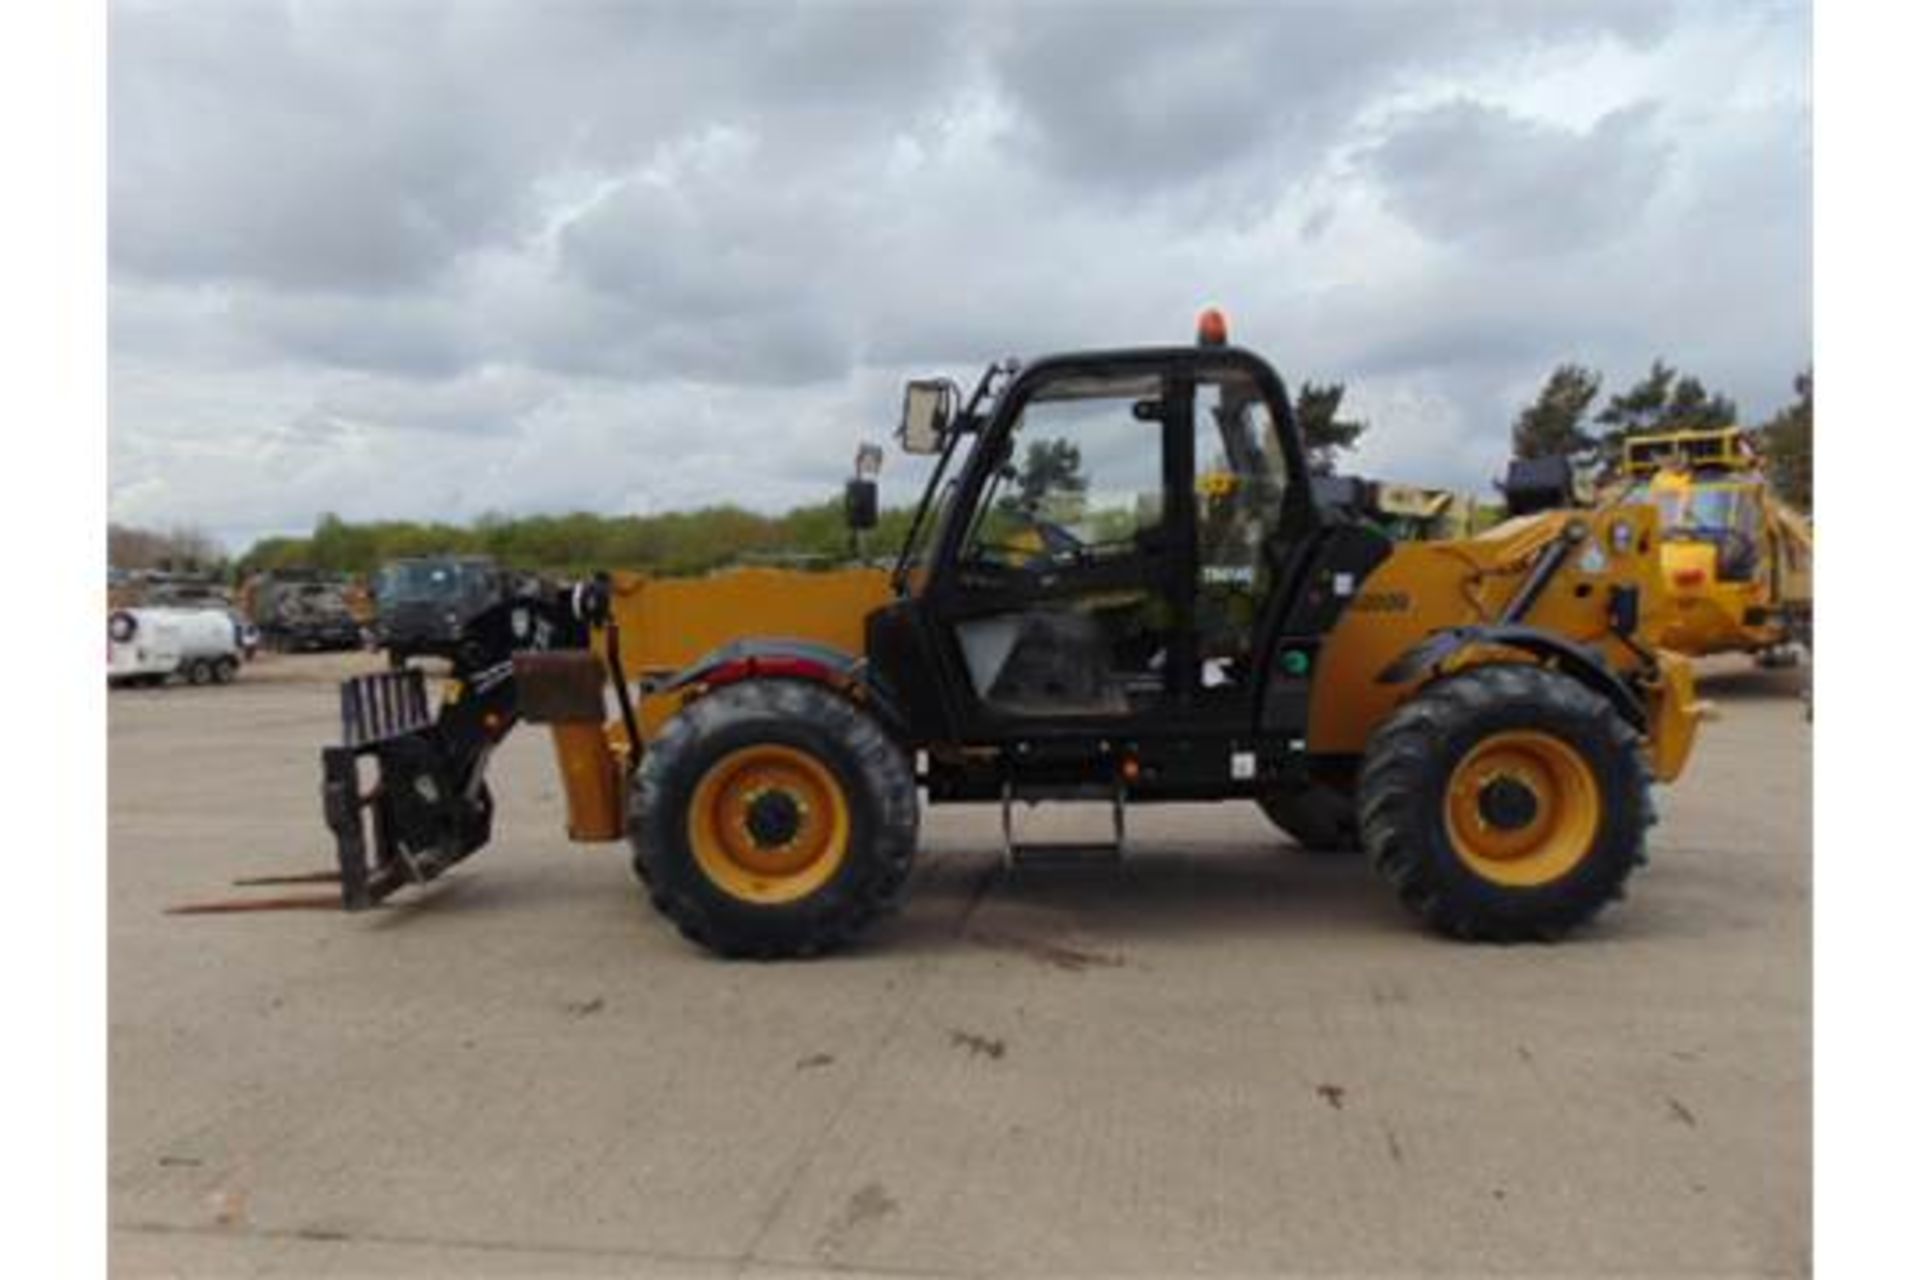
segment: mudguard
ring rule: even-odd
[[[1451,628],[1435,632],[1393,661],[1376,677],[1381,684],[1400,684],[1420,674],[1434,672],[1445,660],[1468,647],[1485,646],[1520,650],[1548,662],[1604,696],[1636,731],[1645,734],[1650,726],[1646,700],[1594,653],[1560,634],[1520,624],[1490,624]]]
[[[652,692],[675,692],[699,688],[710,689],[750,679],[797,679],[815,682],[849,695],[875,713],[890,732],[898,735],[906,724],[893,698],[871,678],[867,662],[838,649],[807,640],[775,637],[754,637],[727,643],[669,678]]]
[[[860,660],[831,647],[800,639],[753,637],[732,642],[716,649],[671,677],[659,689],[668,693],[696,686],[717,687],[752,678],[800,678],[841,688],[858,682]]]

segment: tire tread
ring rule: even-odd
[[[1392,886],[1405,906],[1430,926],[1462,939],[1493,941],[1552,941],[1624,895],[1625,880],[1645,859],[1645,835],[1654,820],[1650,771],[1636,733],[1600,695],[1564,674],[1531,664],[1501,663],[1477,667],[1437,681],[1387,717],[1368,746],[1358,785],[1361,840],[1374,868]],[[1602,846],[1588,856],[1599,861],[1574,886],[1535,896],[1537,905],[1519,906],[1529,899],[1510,897],[1502,910],[1488,910],[1484,900],[1458,892],[1436,857],[1428,830],[1433,820],[1421,796],[1433,788],[1431,772],[1441,761],[1440,744],[1453,734],[1470,732],[1472,725],[1517,707],[1544,723],[1587,723],[1601,726],[1605,751],[1628,762],[1626,795],[1603,793]],[[1624,817],[1627,829],[1608,832],[1612,823]]]
[[[629,792],[628,828],[633,849],[633,869],[653,905],[691,942],[724,956],[765,960],[813,957],[843,946],[901,905],[917,845],[918,803],[912,771],[904,753],[869,714],[839,693],[803,681],[765,678],[729,685],[694,701],[669,720],[648,750]],[[740,928],[718,917],[668,861],[676,822],[684,824],[684,809],[673,813],[672,794],[689,793],[703,765],[701,757],[716,736],[750,730],[756,723],[805,723],[835,739],[853,760],[859,784],[875,806],[865,855],[857,845],[848,855],[868,863],[868,873],[854,878],[854,892],[835,910],[823,916],[791,917],[779,928]]]

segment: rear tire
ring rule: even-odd
[[[1269,821],[1304,850],[1317,853],[1353,853],[1361,848],[1357,811],[1354,796],[1317,781],[1302,789],[1273,791],[1257,798],[1257,803]]]
[[[793,680],[751,680],[722,688],[695,701],[673,718],[647,752],[630,793],[629,823],[635,870],[655,906],[686,938],[723,956],[768,959],[817,955],[845,944],[900,903],[916,847],[918,810],[913,774],[907,757],[870,716],[844,697],[819,686]]]
[[[235,678],[239,669],[239,661],[232,657],[223,657],[214,661],[212,669],[212,677],[214,682],[222,685],[231,683]]]
[[[1649,773],[1635,732],[1602,696],[1567,676],[1527,664],[1493,664],[1441,679],[1402,706],[1377,730],[1367,750],[1359,786],[1362,837],[1375,867],[1393,884],[1404,904],[1432,926],[1460,938],[1491,941],[1550,940],[1585,922],[1623,892],[1627,877],[1645,858],[1645,834],[1653,819]]]

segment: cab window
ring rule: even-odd
[[[971,510],[959,552],[954,635],[975,693],[989,711],[1011,716],[1128,716],[1157,706],[1169,692],[1169,645],[1177,612],[1167,593],[1165,389],[1160,373],[1119,377],[1076,374],[1044,382],[1023,405]]]
[[[960,556],[964,565],[1007,567],[1055,567],[1101,561],[1132,552],[1163,520],[1162,454],[1158,418],[1161,385],[1157,376],[1121,378],[1073,377],[1046,384],[1026,402],[1002,448],[1001,457],[980,499]]]

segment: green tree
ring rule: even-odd
[[[1513,455],[1528,459],[1561,455],[1579,459],[1590,457],[1600,441],[1586,426],[1586,415],[1601,388],[1601,377],[1596,371],[1571,363],[1555,367],[1533,402],[1518,415],[1511,430]]]
[[[1016,479],[1017,490],[1002,501],[1013,510],[1029,514],[1037,512],[1048,496],[1085,494],[1088,482],[1082,470],[1082,457],[1079,447],[1067,439],[1034,440],[1028,444],[1025,460]]]
[[[1344,383],[1317,384],[1310,381],[1303,381],[1295,397],[1294,414],[1302,436],[1311,470],[1324,475],[1333,471],[1337,453],[1352,449],[1368,425],[1365,420],[1339,418],[1339,413],[1345,389]]]
[[[341,572],[366,573],[378,567],[383,532],[376,526],[350,524],[332,512],[320,516],[309,544],[313,567]]]
[[[1629,435],[1642,434],[1655,429],[1671,392],[1676,371],[1656,358],[1648,375],[1625,393],[1613,395],[1595,420],[1606,429],[1601,438],[1609,451],[1615,450],[1622,439]]]
[[[1608,458],[1617,458],[1625,438],[1639,435],[1671,431],[1730,427],[1737,424],[1737,409],[1733,401],[1718,393],[1709,393],[1697,377],[1678,375],[1676,370],[1656,358],[1648,375],[1626,392],[1613,396],[1594,420],[1605,428],[1600,441]]]
[[[1778,412],[1758,429],[1773,486],[1787,504],[1808,512],[1813,509],[1813,376],[1810,367],[1794,378],[1795,401]]]
[[[1737,409],[1733,401],[1718,393],[1709,394],[1697,378],[1685,377],[1677,382],[1659,426],[1659,430],[1709,430],[1737,425]]]

